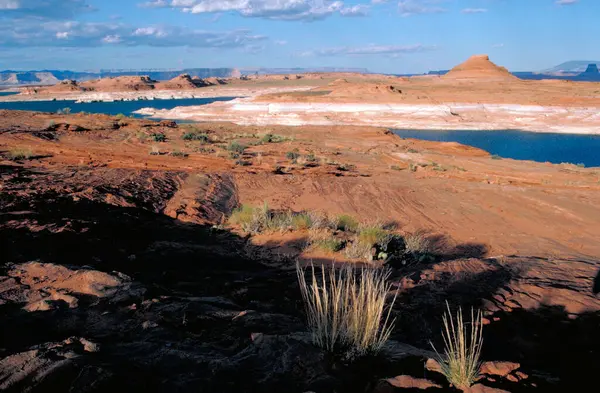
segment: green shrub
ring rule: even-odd
[[[260,140],[261,143],[278,143],[291,140],[291,138],[285,136],[268,133],[262,136]]]
[[[391,164],[390,169],[398,171],[400,171],[404,169],[397,165],[392,165]]]
[[[500,156],[495,154],[490,156],[492,160],[493,159],[496,160],[500,160],[503,158]]]
[[[296,230],[307,230],[311,228],[312,226],[312,219],[310,215],[306,213],[297,213],[299,214],[294,214],[292,217],[292,227]]]
[[[227,145],[226,150],[227,150],[234,153],[241,154],[239,155],[243,154],[246,148],[246,146],[241,144],[237,141],[233,140],[235,141],[232,141]]]
[[[349,215],[343,215],[337,216],[337,229],[345,231],[348,231],[353,232],[357,230],[359,226],[359,222],[353,217]]]
[[[116,118],[120,120],[121,119],[125,118],[126,116],[122,113],[117,113],[119,114],[115,115]]]
[[[150,135],[150,136],[154,142],[165,142],[166,140],[166,135],[163,133],[154,133]]]
[[[340,171],[350,171],[356,169],[356,166],[352,164],[341,164],[337,166],[337,169]]]
[[[300,155],[298,151],[288,151],[286,154],[286,158],[290,160],[295,161],[300,157]]]
[[[175,157],[182,158],[186,158],[190,155],[188,153],[176,150],[174,151],[173,151],[168,155]]]
[[[437,355],[437,360],[441,366],[441,370],[450,384],[459,389],[465,391],[478,379],[481,364],[480,359],[483,341],[482,329],[483,331],[482,316],[480,310],[475,314],[471,308],[471,322],[464,323],[462,309],[459,307],[455,321],[447,303],[447,310],[443,318],[443,327],[442,334],[445,345],[444,355],[440,355],[436,348],[431,344]]]
[[[581,168],[585,168],[585,164],[583,163],[579,163],[577,164],[576,165],[576,166]]]
[[[312,244],[316,247],[322,250],[329,252],[337,252],[343,249],[344,243],[343,241],[334,237],[327,238],[323,238],[312,241]]]
[[[242,205],[233,211],[228,221],[233,224],[238,225],[245,231],[251,233],[259,233],[269,226],[271,216],[269,210],[268,206],[265,202],[262,207],[254,207],[247,205]]]
[[[358,241],[367,245],[374,246],[372,245],[380,244],[386,240],[390,233],[379,226],[372,226],[366,227],[361,229],[358,234]]]
[[[23,160],[27,160],[31,159],[34,155],[31,149],[25,148],[13,148],[8,151],[7,155],[7,159],[16,161]]]
[[[208,134],[204,133],[194,132],[188,132],[184,134],[183,133],[182,139],[188,141],[199,141],[203,143],[205,143],[209,142],[209,138]]]
[[[297,274],[300,288],[306,311],[309,328],[315,345],[331,352],[342,352],[348,359],[378,353],[389,338],[395,322],[390,319],[391,311],[395,298],[390,302],[386,313],[386,302],[391,286],[387,281],[390,274],[389,270],[379,269],[354,269],[350,264],[340,269],[321,267],[321,273],[316,273],[314,267],[309,268],[309,281],[306,280],[307,271],[297,264]]]
[[[410,153],[419,153],[419,151],[415,149],[411,148],[410,147],[407,151]]]
[[[61,115],[64,114],[70,114],[71,112],[71,108],[67,107],[61,109],[58,109],[56,112],[56,113]]]
[[[252,162],[247,160],[239,159],[237,160],[236,160],[235,164],[239,166],[251,166],[252,164]]]

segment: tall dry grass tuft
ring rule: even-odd
[[[357,357],[380,351],[392,332],[394,321],[390,320],[391,310],[396,297],[391,302],[386,310],[386,299],[391,286],[387,281],[390,274],[390,270],[364,268],[356,269],[348,265],[337,270],[333,265],[330,269],[322,266],[320,273],[316,273],[314,265],[310,267],[310,282],[306,280],[306,270],[297,264],[297,273],[301,291],[314,344],[331,352],[343,351],[348,357]]]
[[[480,358],[483,341],[482,330],[482,315],[480,311],[475,314],[473,309],[471,309],[471,318],[470,329],[463,319],[462,309],[459,308],[455,320],[446,301],[447,310],[443,318],[444,327],[442,333],[445,345],[444,355],[440,355],[436,348],[431,344],[437,355],[443,373],[451,384],[459,389],[464,390],[470,387],[478,377],[481,364]]]

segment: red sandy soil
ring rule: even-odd
[[[6,323],[0,346],[0,388],[39,391],[90,390],[238,392],[257,391],[382,392],[393,386],[440,386],[437,391],[452,391],[430,363],[429,339],[441,346],[439,332],[444,303],[482,308],[485,314],[484,359],[510,362],[487,364],[481,384],[514,392],[575,390],[594,380],[599,364],[600,301],[592,292],[593,279],[599,269],[600,177],[598,169],[491,158],[487,152],[457,144],[404,140],[382,129],[351,127],[245,127],[222,123],[186,125],[95,115],[65,115],[4,111],[0,113],[0,241],[3,245],[0,310]],[[304,248],[308,233],[287,231],[250,237],[225,222],[232,209],[241,203],[257,205],[267,202],[272,209],[319,211],[329,215],[350,214],[365,222],[394,222],[399,234],[422,230],[439,242],[441,251],[434,263],[392,267],[392,280],[399,297],[393,311],[398,323],[382,359],[357,364],[333,363],[297,332],[305,331],[294,269],[295,260],[329,263],[346,260],[342,253],[327,254]],[[294,138],[284,142],[251,145],[240,158],[251,165],[239,166],[223,147],[233,139],[248,144],[266,132]],[[317,165],[301,165],[285,157],[292,150],[317,157]],[[192,129],[208,133],[212,142],[182,141],[182,135]],[[13,162],[8,155],[17,148],[31,149],[33,158]],[[163,132],[167,142],[152,142],[151,135]],[[188,152],[186,158],[165,153]]]

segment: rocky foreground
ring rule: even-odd
[[[476,307],[484,311],[483,375],[472,392],[587,391],[600,367],[600,300],[593,292],[593,281],[600,267],[597,229],[600,225],[599,172],[592,168],[493,159],[486,152],[456,144],[403,140],[383,129],[356,127],[244,127],[223,123],[189,125],[90,115],[61,115],[4,111],[0,113],[0,242],[1,246],[0,299],[3,333],[0,343],[0,389],[8,391],[59,392],[149,391],[154,392],[333,392],[454,391],[439,372],[429,342],[441,346],[441,317],[446,299],[452,306]],[[311,345],[294,268],[297,260],[316,263],[381,263],[348,259],[347,254],[311,249],[309,231],[289,230],[249,235],[226,220],[238,204],[260,205],[265,201],[274,209],[351,215],[364,222],[385,221],[400,235],[421,231],[438,244],[431,258],[418,264],[391,264],[393,288],[399,294],[392,313],[397,322],[390,341],[379,356],[348,362]]]

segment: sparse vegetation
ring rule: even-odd
[[[261,143],[279,143],[292,140],[293,139],[285,136],[275,134],[267,133],[262,136],[260,140]]]
[[[371,244],[361,242],[356,239],[344,247],[344,253],[347,257],[352,259],[371,260],[374,258],[372,253],[373,249],[373,245]]]
[[[115,119],[116,117],[119,121],[120,120],[127,117],[122,113],[117,113],[119,114],[115,115]]]
[[[182,151],[176,150],[171,152],[170,151],[169,155],[175,157],[182,158],[186,158],[190,155],[187,153]]]
[[[294,214],[292,217],[292,227],[296,230],[307,230],[311,228],[312,226],[312,219],[310,215],[306,213],[297,213],[299,214]]]
[[[387,293],[391,290],[391,285],[387,282],[390,272],[384,269],[355,269],[348,265],[336,270],[335,266],[328,268],[322,267],[319,275],[312,266],[309,270],[309,281],[306,280],[307,271],[297,264],[297,274],[301,292],[305,306],[308,322],[314,344],[331,352],[341,353],[349,359],[379,352],[389,338],[395,321],[390,320],[391,311],[395,298],[391,301],[386,312]]]
[[[576,165],[576,166],[581,168],[585,168],[585,164],[583,163],[579,163],[577,164]]]
[[[346,164],[342,163],[337,166],[337,169],[340,171],[351,171],[355,169],[356,169],[355,165],[351,164]]]
[[[14,148],[9,150],[7,154],[7,159],[17,161],[22,160],[27,160],[31,159],[34,155],[31,149],[27,148]]]
[[[418,166],[413,163],[410,163],[409,166],[409,170],[412,172],[416,172],[418,167]]]
[[[398,171],[400,171],[404,169],[397,165],[392,165],[391,164],[390,169]]]
[[[71,108],[67,107],[60,109],[58,109],[56,113],[60,115],[65,114],[70,114],[71,112]]]
[[[426,233],[422,231],[416,231],[418,232],[411,233],[404,236],[405,247],[406,253],[421,254],[428,254],[432,252],[432,244]]]
[[[246,146],[239,143],[239,142],[235,140],[233,141],[232,141],[227,145],[226,150],[239,155],[243,154],[246,148]]]
[[[251,166],[252,164],[252,162],[248,160],[239,159],[235,161],[235,164],[239,166]]]
[[[150,135],[151,139],[155,142],[166,142],[166,135],[163,133],[154,133]]]
[[[299,151],[298,153],[297,149],[293,151],[288,151],[286,154],[286,158],[293,161],[296,161],[300,156]]]
[[[207,143],[209,142],[209,138],[208,134],[199,132],[191,131],[192,132],[187,132],[182,135],[182,139],[188,141],[199,141],[203,143]]]
[[[389,235],[389,232],[379,226],[375,225],[376,226],[370,226],[362,228],[360,230],[357,237],[358,241],[366,245],[372,246],[378,244],[382,244],[386,239]]]
[[[419,153],[419,151],[415,149],[411,148],[410,147],[407,151],[407,152],[412,153]]]
[[[345,246],[343,241],[332,236],[313,240],[311,244],[315,247],[325,251],[334,253],[340,251]]]
[[[359,222],[353,217],[345,214],[343,215],[338,216],[336,221],[337,223],[337,229],[345,231],[354,232],[357,230],[359,226]]]
[[[445,346],[444,354],[440,355],[436,348],[431,344],[437,354],[438,360],[441,366],[441,370],[451,384],[458,389],[465,390],[469,388],[477,379],[479,375],[480,365],[480,358],[483,341],[482,330],[482,315],[479,310],[476,314],[471,308],[471,321],[468,325],[463,319],[462,309],[459,308],[455,320],[446,301],[447,310],[443,318],[443,327],[442,334]]]
[[[501,156],[494,154],[490,156],[491,159],[496,160],[501,160],[502,158]]]

